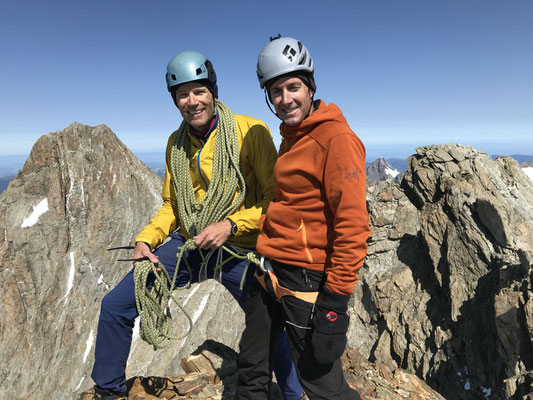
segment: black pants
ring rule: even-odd
[[[311,400],[360,400],[358,393],[349,387],[343,376],[340,359],[330,364],[320,364],[313,356],[311,347],[311,336],[310,321],[314,305],[291,296],[286,296],[279,302],[262,288],[256,279],[250,285],[246,299],[246,325],[240,343],[238,383],[236,393],[236,399],[260,400],[269,398],[272,370],[276,345],[281,333],[286,329],[291,352],[302,387]],[[280,285],[292,290],[312,292],[319,291],[322,286],[324,277],[322,272],[309,271],[302,268],[279,263],[274,261],[272,265]]]

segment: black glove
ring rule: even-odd
[[[315,313],[312,319],[312,325],[313,331],[311,341],[314,356],[319,363],[324,364],[329,364],[340,358],[344,352],[347,342],[347,338],[346,334],[349,326],[349,315],[347,311],[348,302],[351,296],[331,292],[325,288],[322,296],[315,305]]]

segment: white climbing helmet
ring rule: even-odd
[[[272,79],[292,72],[301,71],[309,76],[311,85],[314,86],[314,68],[313,61],[309,52],[305,46],[298,40],[290,37],[282,37],[279,35],[276,37],[271,37],[269,43],[263,48],[258,57],[257,68],[257,76],[262,90],[268,81]]]

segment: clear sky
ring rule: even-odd
[[[491,154],[533,154],[533,0],[420,0],[273,1],[92,0],[2,1],[0,12],[0,155],[27,154],[39,136],[65,128],[74,121],[90,125],[106,124],[135,152],[162,152],[170,133],[179,126],[181,118],[166,89],[164,78],[167,62],[176,54],[185,50],[201,51],[213,62],[218,76],[220,97],[234,112],[253,116],[266,121],[279,145],[278,120],[269,112],[255,75],[257,56],[271,35],[282,34],[300,39],[308,48],[315,62],[317,97],[340,106],[352,128],[364,141],[369,156],[404,156],[414,153],[414,146],[454,142],[476,147]]]

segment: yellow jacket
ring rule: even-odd
[[[273,198],[273,169],[277,155],[270,131],[262,121],[243,115],[235,115],[235,119],[240,151],[240,168],[246,183],[246,195],[244,204],[233,214],[227,217],[237,223],[238,231],[237,236],[228,238],[228,243],[247,248],[254,248],[259,231],[259,218],[266,212],[268,205]],[[163,204],[161,208],[151,221],[137,236],[135,240],[148,243],[152,249],[163,243],[167,236],[179,226],[179,218],[175,194],[171,184],[172,174],[169,168],[171,150],[177,130],[169,138],[166,150],[166,169],[162,191]],[[211,179],[214,149],[217,127],[211,133],[206,141],[188,132],[191,144],[190,159],[190,174],[197,202],[206,194],[207,186]],[[185,232],[180,229],[181,233],[186,236]]]

